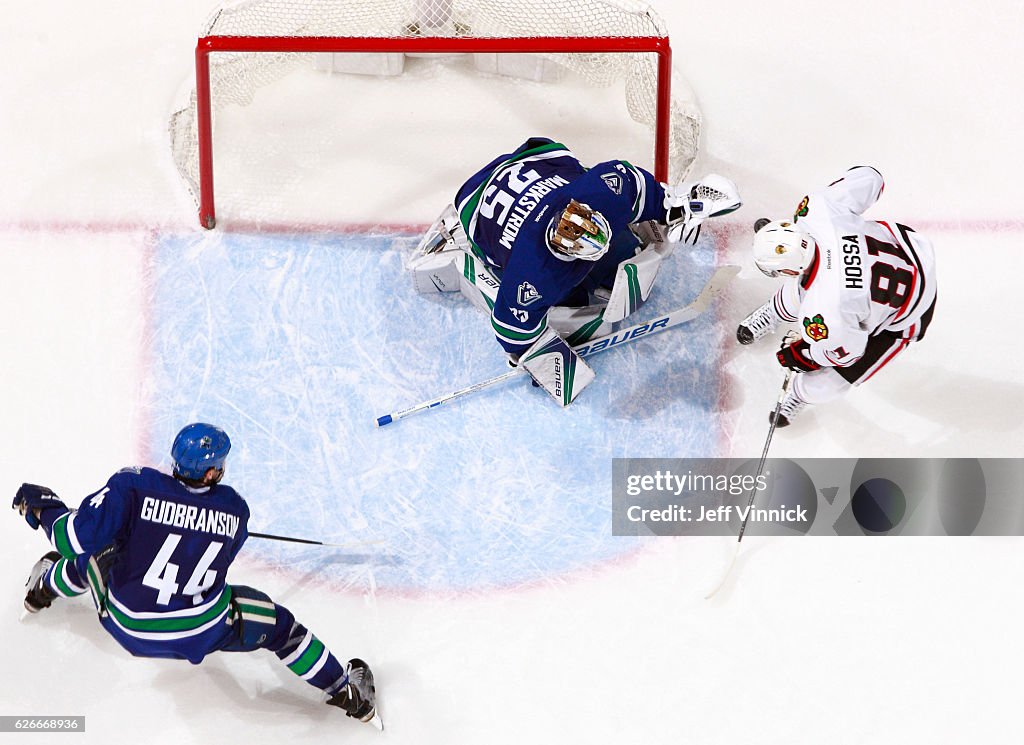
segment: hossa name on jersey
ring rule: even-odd
[[[112,476],[102,489],[86,498],[78,509],[66,512],[53,522],[50,537],[56,549],[66,558],[73,560],[82,577],[87,577],[94,594],[100,595],[102,625],[130,652],[139,656],[182,658],[198,663],[206,654],[218,648],[230,633],[229,621],[231,590],[226,581],[227,570],[248,536],[249,509],[242,497],[231,487],[220,484],[201,489],[190,488],[172,476],[151,468],[125,469]],[[89,557],[104,555],[102,577],[96,577],[96,562],[89,563]]]
[[[812,236],[817,246],[800,279],[786,283],[775,296],[775,307],[782,319],[798,323],[809,346],[809,356],[821,366],[850,367],[862,356],[869,338],[886,331],[901,336],[908,343],[923,336],[936,295],[934,252],[928,240],[911,229],[897,223],[866,220],[860,215],[877,201],[885,187],[881,174],[872,167],[852,167],[845,175],[822,190],[805,197],[796,208],[795,221]]]
[[[526,350],[545,330],[548,308],[559,304],[588,277],[612,276],[620,261],[634,254],[637,243],[629,229],[631,223],[664,218],[664,190],[651,174],[624,161],[612,160],[587,169],[565,146],[545,138],[532,138],[510,154],[501,155],[472,176],[457,192],[455,204],[475,254],[501,274],[501,282],[492,311],[492,327],[499,342],[507,352],[518,354]],[[593,208],[607,219],[612,230],[612,249],[597,262],[559,260],[547,247],[546,230],[552,219],[561,214],[572,198]]]

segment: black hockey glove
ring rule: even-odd
[[[821,368],[809,355],[809,343],[802,338],[794,339],[787,335],[776,356],[780,365],[797,373],[810,372]]]
[[[53,491],[47,487],[27,483],[23,483],[19,489],[12,503],[12,508],[17,509],[32,529],[37,529],[40,524],[40,516],[42,512],[52,509],[58,509],[62,512],[67,511],[67,507]]]

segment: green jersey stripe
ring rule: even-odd
[[[216,603],[199,615],[140,619],[132,617],[119,608],[116,600],[108,604],[107,608],[111,616],[117,621],[118,625],[129,631],[150,632],[185,632],[195,630],[225,613],[230,603],[231,597],[230,589],[226,588],[221,593]]]
[[[496,334],[507,341],[518,344],[523,344],[531,342],[540,336],[546,328],[546,316],[535,329],[527,332],[517,331],[499,322],[492,317],[492,327]]]
[[[54,566],[51,571],[51,578],[53,586],[58,590],[59,594],[65,597],[73,597],[82,594],[87,591],[83,588],[73,587],[64,572],[68,561],[67,559],[60,559]]]
[[[100,574],[98,563],[95,556],[89,556],[87,566],[87,578],[91,592],[93,601],[98,613],[102,616],[107,615],[106,605],[107,603],[107,590],[104,579]]]
[[[236,601],[236,604],[241,614],[246,615],[260,616],[266,618],[276,618],[276,608],[269,608],[262,606],[253,605],[247,602]]]
[[[287,666],[296,674],[301,676],[306,674],[316,663],[325,651],[325,648],[322,642],[314,636],[306,651],[296,660]]]
[[[61,516],[52,524],[51,533],[51,542],[59,553],[65,558],[70,559],[74,559],[77,555],[72,547],[67,531],[67,523],[73,513],[69,511]]]
[[[227,609],[220,615],[215,617],[203,625],[196,628],[178,631],[139,631],[125,627],[114,615],[108,614],[115,625],[124,633],[135,638],[159,641],[169,641],[197,636],[219,625],[230,625],[230,616]]]

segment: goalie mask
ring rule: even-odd
[[[552,220],[547,229],[547,244],[553,255],[563,261],[583,260],[588,261],[597,261],[608,251],[611,238],[611,228],[605,217],[585,204],[571,200],[563,213]]]
[[[795,223],[790,221],[768,221],[763,218],[756,224],[761,225],[756,232],[753,245],[754,262],[760,271],[769,277],[790,276],[798,276],[806,265],[815,247],[814,239]]]

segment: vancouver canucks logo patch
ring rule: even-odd
[[[803,326],[808,337],[817,342],[828,338],[828,328],[821,313],[811,318],[804,317],[803,322]]]
[[[809,199],[806,195],[801,201],[798,206],[795,212],[794,217],[794,221],[800,217],[806,217],[808,213],[808,209]]]
[[[616,195],[621,195],[622,191],[622,178],[617,174],[612,173],[602,174],[601,178],[609,189]]]
[[[528,282],[524,282],[518,286],[517,296],[518,304],[522,306],[527,306],[541,299],[541,296],[534,286]]]

